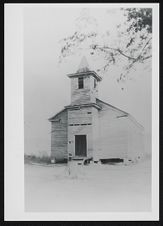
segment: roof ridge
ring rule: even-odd
[[[103,101],[98,98],[95,99],[97,100],[115,109],[116,110],[120,111],[128,115],[130,114],[126,112],[108,103]]]
[[[141,129],[144,129],[144,127],[138,122],[137,121],[132,115],[118,108],[103,101],[98,98],[95,99],[115,109],[116,110],[120,111],[126,114],[127,114],[127,117],[128,115],[133,122],[134,123],[138,125]]]

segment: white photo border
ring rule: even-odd
[[[24,116],[23,103],[24,99],[23,90],[23,23],[23,11],[24,7],[80,7],[85,5],[88,7],[133,7],[133,4],[129,3],[123,4],[81,4],[5,4],[5,157],[5,184],[4,188],[5,194],[5,220],[10,221],[84,221],[142,221],[154,221],[159,220],[159,3],[137,4],[134,3],[134,7],[151,7],[153,10],[153,39],[152,84],[152,212],[100,212],[87,213],[81,212],[77,213],[71,212],[62,212],[30,213],[24,211]]]

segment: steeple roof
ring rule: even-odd
[[[90,71],[88,62],[85,56],[84,55],[80,63],[77,71],[78,73],[83,72],[85,72]]]
[[[87,74],[94,76],[95,79],[96,77],[97,81],[101,81],[103,79],[94,71],[90,70],[89,65],[85,56],[84,55],[79,65],[77,72],[72,74],[70,74],[66,75],[70,78],[75,77],[79,77],[89,75]]]

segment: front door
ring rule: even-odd
[[[86,139],[86,135],[75,135],[75,154],[76,156],[80,156],[85,157],[86,155],[86,146],[87,148]]]

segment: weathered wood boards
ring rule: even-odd
[[[127,113],[98,99],[98,82],[102,80],[95,72],[91,72],[86,65],[76,73],[69,76],[71,80],[71,104],[64,109],[52,118],[50,120],[52,124],[51,139],[51,153],[52,159],[61,160],[68,157],[70,155],[74,157],[83,153],[87,158],[101,159],[116,158],[123,159],[130,158],[132,159],[141,158],[144,152],[144,136],[143,128]],[[76,137],[78,136],[85,137],[83,141],[81,140],[77,142]],[[80,150],[76,151],[79,144]]]
[[[56,117],[54,121],[52,121],[51,132],[51,158],[53,159],[62,160],[65,158],[67,158],[67,145],[68,131],[67,126],[68,122],[67,117],[67,110],[65,110],[56,116]]]
[[[92,107],[83,107],[77,110],[68,110],[68,153],[69,153],[73,156],[75,156],[75,135],[86,135],[87,145],[86,155],[88,156],[92,155],[93,148],[92,143]]]

